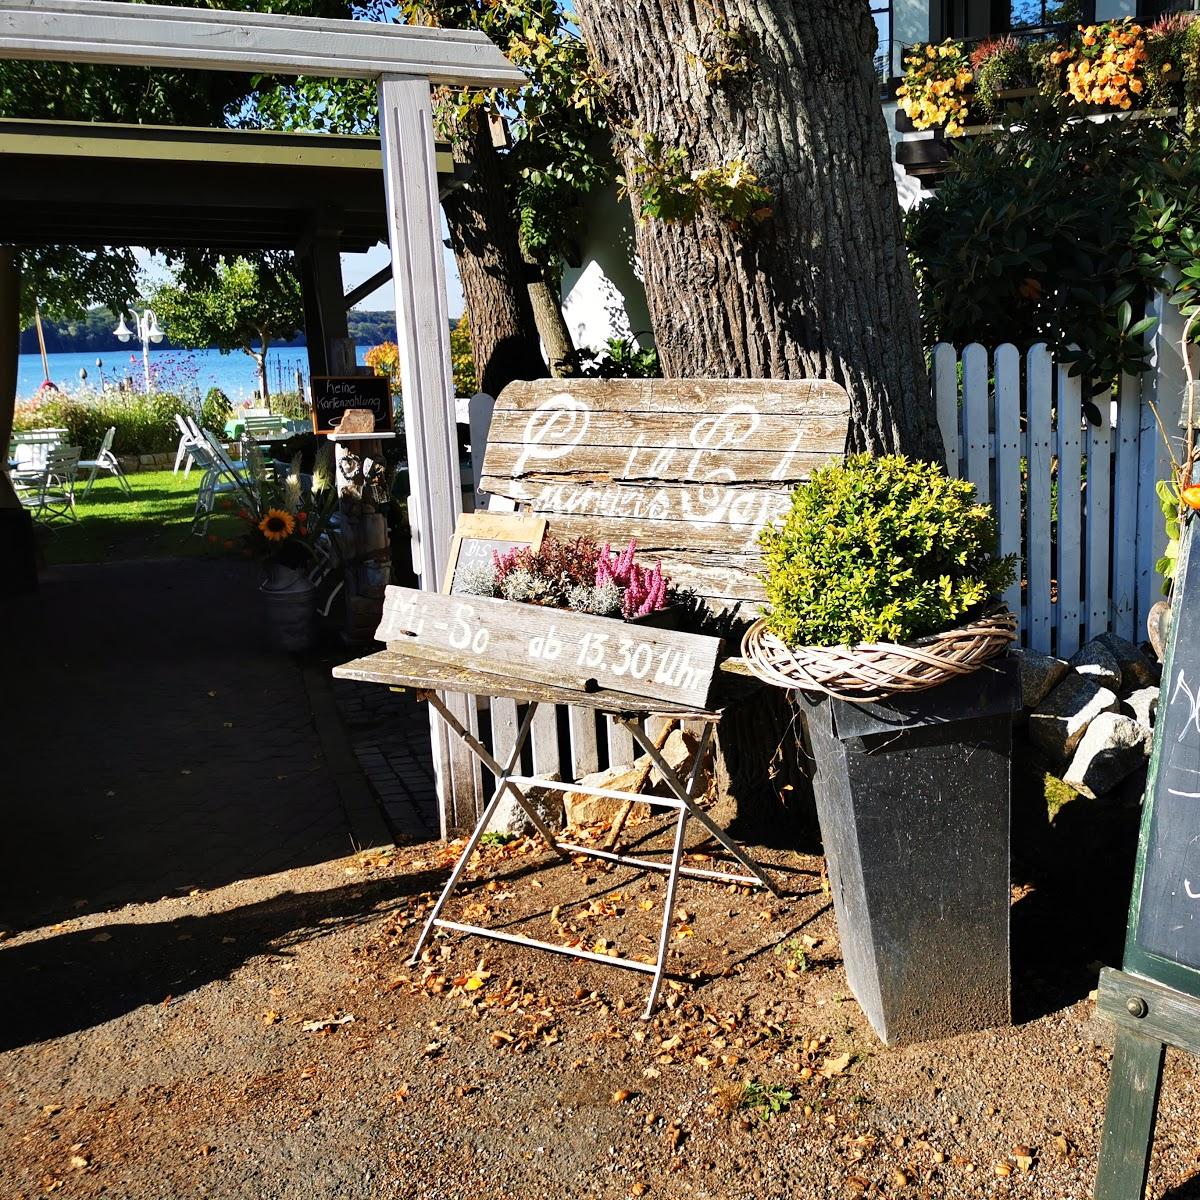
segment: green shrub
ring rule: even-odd
[[[311,409],[307,398],[303,392],[292,390],[276,392],[271,395],[269,402],[269,407],[272,414],[291,420],[306,419],[310,417]]]
[[[1008,586],[1014,575],[1014,560],[994,557],[995,533],[989,506],[976,503],[973,483],[948,478],[940,467],[895,456],[874,457],[863,454],[823,468],[793,492],[792,508],[781,526],[764,528],[760,538],[764,553],[769,628],[788,645],[850,645],[863,642],[905,641],[952,627],[976,607]]]
[[[233,404],[229,397],[219,388],[215,386],[209,389],[202,402],[199,421],[201,427],[218,432],[222,430],[225,424],[233,413]]]
[[[85,398],[43,391],[31,401],[17,405],[14,418],[14,431],[57,427],[67,429],[69,444],[79,446],[86,457],[94,456],[110,426],[116,427],[113,449],[117,454],[132,455],[164,453],[174,450],[179,441],[179,432],[174,420],[175,414],[191,414],[193,410],[183,398],[169,393],[131,394],[110,391]]]

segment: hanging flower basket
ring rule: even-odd
[[[775,686],[819,693],[855,703],[875,702],[891,696],[927,690],[974,671],[1007,648],[1016,638],[1017,619],[1004,607],[991,610],[970,623],[907,643],[866,643],[853,646],[789,647],[768,630],[765,619],[759,619],[745,632],[741,653],[757,677]]]

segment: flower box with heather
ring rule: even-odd
[[[455,665],[467,660],[473,672],[501,676],[513,673],[556,689],[591,692],[602,690],[667,701],[667,706],[705,706],[721,648],[721,639],[671,628],[672,609],[691,611],[692,595],[674,588],[657,560],[652,566],[637,562],[635,541],[616,551],[585,536],[568,541],[548,533],[538,548],[516,548],[506,553],[494,552],[491,563],[471,563],[456,570],[451,595],[390,587],[378,636],[393,651]]]

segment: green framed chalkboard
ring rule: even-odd
[[[1200,997],[1200,551],[1196,550],[1196,517],[1188,520],[1183,531],[1172,602],[1172,622],[1166,651],[1152,756],[1148,773],[1123,969],[1194,997]]]

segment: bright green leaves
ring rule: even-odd
[[[1014,561],[994,557],[995,532],[989,507],[977,503],[972,483],[948,478],[940,468],[900,457],[859,455],[819,471],[793,494],[792,509],[779,528],[766,528],[761,535],[771,630],[789,645],[824,645],[907,640],[953,626],[980,604],[1003,590],[1013,580]]]
[[[1155,562],[1155,571],[1163,577],[1162,592],[1166,595],[1170,590],[1176,571],[1181,530],[1180,517],[1180,490],[1176,481],[1160,480],[1156,485],[1156,492],[1164,519],[1165,530],[1168,539],[1163,555]]]

